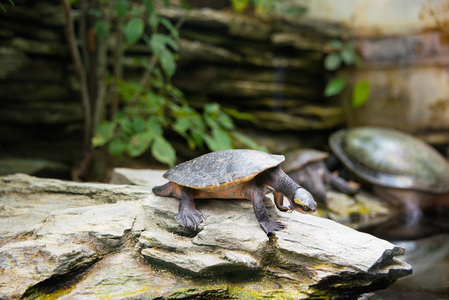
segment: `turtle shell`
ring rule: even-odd
[[[283,170],[288,173],[298,170],[302,168],[307,164],[315,162],[324,160],[328,158],[329,154],[325,152],[313,149],[299,149],[288,154],[284,163],[283,164]]]
[[[210,191],[221,189],[250,180],[263,171],[276,166],[283,162],[285,158],[283,155],[275,155],[255,150],[241,149],[235,149],[213,152],[206,154],[180,164],[166,172],[163,177],[171,181],[183,186]]]
[[[329,142],[331,149],[344,165],[362,179],[368,182],[382,186],[397,188],[417,190],[434,193],[444,193],[449,192],[449,164],[443,156],[433,148],[424,142],[410,135],[395,130],[372,127],[360,127],[351,129],[337,131],[330,137]]]

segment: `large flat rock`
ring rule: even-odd
[[[351,293],[355,295],[386,287],[399,278],[411,274],[411,266],[397,258],[403,253],[403,249],[385,241],[326,219],[297,213],[283,213],[276,210],[271,199],[266,198],[266,205],[272,219],[283,222],[288,227],[268,238],[259,226],[249,200],[197,200],[197,207],[206,215],[206,221],[195,230],[182,229],[174,220],[179,202],[174,198],[154,196],[148,183],[155,184],[163,183],[162,171],[145,172],[152,178],[145,178],[142,171],[125,170],[132,177],[138,178],[143,186],[108,184],[82,183],[37,178],[21,174],[0,177],[0,299],[30,298],[50,294],[55,299],[134,299],[138,297],[165,299],[209,298],[282,297],[300,299]]]

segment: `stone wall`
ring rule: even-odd
[[[20,0],[15,2],[15,6],[11,8],[7,4],[7,13],[1,13],[0,23],[0,152],[2,157],[29,158],[50,161],[55,161],[70,166],[82,156],[82,129],[83,119],[81,102],[64,33],[65,18],[58,1],[28,1]],[[0,172],[5,173],[5,165],[1,164],[3,168]],[[67,176],[67,168],[62,172]]]
[[[273,152],[283,152],[302,145],[315,146],[323,144],[327,131],[343,124],[344,119],[342,110],[322,97],[325,75],[322,65],[324,43],[332,37],[340,35],[338,26],[324,26],[312,23],[302,18],[281,17],[277,18],[260,18],[204,8],[196,8],[188,12],[181,30],[181,51],[174,83],[184,91],[193,106],[200,108],[207,102],[218,102],[223,106],[254,114],[256,123],[238,122],[239,128],[256,137]],[[82,156],[82,138],[83,116],[78,82],[74,73],[64,33],[65,20],[59,1],[35,1],[19,0],[0,18],[0,155],[4,157],[24,157],[55,161],[71,168]],[[186,11],[173,8],[162,10],[161,14],[173,20],[179,19]],[[141,51],[138,45],[127,53],[131,57],[135,55],[152,55]]]
[[[181,56],[180,67],[173,81],[192,97],[193,102],[217,101],[224,106],[233,107],[241,111],[250,112],[256,116],[256,127],[272,131],[280,131],[289,130],[294,131],[328,129],[340,124],[342,120],[341,110],[322,98],[325,81],[325,74],[322,64],[324,43],[335,33],[325,32],[318,24],[296,23],[291,19],[281,17],[264,19],[232,14],[227,12],[204,9],[193,10],[187,13],[181,10],[162,10],[162,14],[175,20],[185,14],[186,19],[181,29]]]

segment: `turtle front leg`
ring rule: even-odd
[[[181,198],[179,206],[179,210],[177,215],[175,219],[178,223],[184,227],[191,228],[196,228],[199,224],[205,220],[204,214],[195,208],[192,190],[189,188],[181,187],[180,192],[181,190]]]
[[[252,201],[255,214],[258,220],[261,227],[267,235],[275,231],[278,231],[283,229],[287,227],[286,226],[280,222],[271,221],[268,214],[263,201],[264,197],[263,193],[259,192],[255,192],[252,196]]]

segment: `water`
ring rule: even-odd
[[[390,287],[388,289],[374,292],[368,299],[373,300],[393,300],[397,299],[418,300],[441,300],[445,299],[449,300],[449,233],[446,227],[434,226],[435,222],[430,223],[429,219],[423,219],[420,223],[421,226],[415,230],[416,238],[409,240],[397,240],[391,239],[395,235],[399,236],[400,232],[406,231],[408,236],[411,229],[397,227],[386,230],[382,232],[378,229],[373,233],[380,237],[388,237],[391,242],[406,249],[405,254],[401,259],[413,266],[413,274],[400,279]]]

